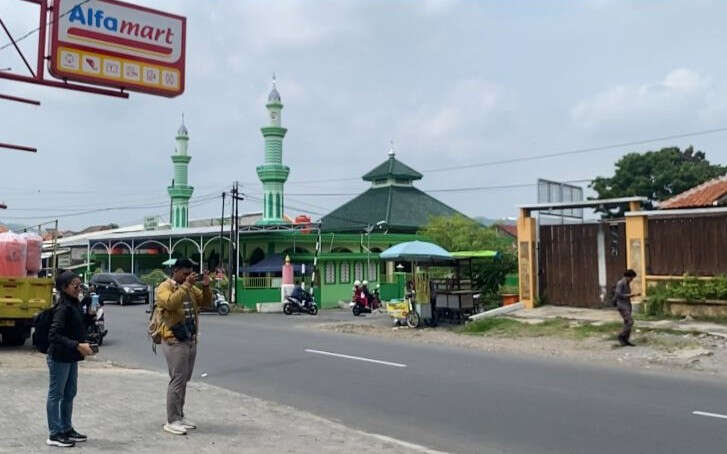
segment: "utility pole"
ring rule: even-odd
[[[220,225],[219,248],[219,262],[217,266],[221,267],[222,263],[223,253],[223,247],[222,249],[223,241],[222,243],[223,235],[224,219],[225,203],[225,199],[226,193],[222,191],[222,211],[220,221]]]
[[[228,296],[229,300],[236,303],[237,299],[236,295],[237,285],[237,280],[239,275],[240,269],[239,234],[240,234],[239,225],[239,201],[244,199],[239,194],[239,182],[235,181],[232,186],[230,197],[231,199],[230,232],[229,257],[227,266],[230,285]],[[224,217],[224,207],[223,209],[223,219]]]
[[[229,238],[229,251],[227,268],[229,280],[228,293],[228,301],[234,303],[232,298],[233,292],[233,286],[236,282],[236,279],[233,278],[233,267],[232,263],[234,244],[233,245],[234,225],[234,213],[235,191],[234,182],[231,191],[230,229]]]
[[[240,201],[239,192],[239,182],[235,181],[235,215],[236,219],[235,226],[235,240],[236,262],[236,275],[235,273],[236,280],[239,275],[240,258],[239,247],[239,199]]]
[[[55,279],[57,276],[57,250],[58,228],[58,219],[56,219],[54,225],[55,225],[54,229],[53,240],[53,278]]]

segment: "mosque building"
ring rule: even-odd
[[[292,169],[283,163],[283,142],[287,131],[282,122],[283,99],[274,80],[266,105],[268,121],[261,129],[264,141],[263,161],[256,169],[262,188],[262,206],[258,212],[240,215],[237,220],[239,228],[239,273],[236,286],[236,303],[260,310],[265,303],[280,303],[280,275],[286,257],[290,257],[298,277],[311,286],[315,267],[315,292],[322,308],[331,307],[349,298],[354,280],[367,280],[373,285],[380,285],[383,299],[400,297],[403,286],[395,274],[395,263],[379,261],[380,252],[398,243],[419,239],[415,232],[434,216],[448,216],[458,212],[417,188],[414,184],[424,176],[399,160],[392,147],[386,160],[361,177],[372,185],[365,191],[321,218],[318,222],[296,222],[285,213],[285,183]],[[231,243],[230,226],[235,221],[228,215],[220,227],[220,218],[199,220],[192,219],[190,200],[194,191],[189,175],[191,158],[190,134],[183,121],[176,134],[176,147],[172,157],[173,177],[167,189],[170,199],[170,224],[130,227],[60,239],[61,247],[86,249],[89,259],[85,264],[87,272],[124,270],[140,276],[162,266],[170,258],[186,256],[199,263],[200,269],[214,269],[219,266],[238,265],[236,260],[230,261]]]

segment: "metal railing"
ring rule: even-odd
[[[261,289],[276,288],[280,288],[282,279],[281,277],[271,277],[267,276],[259,277],[244,276],[239,278],[242,282],[242,286],[247,289]]]
[[[243,288],[254,289],[273,288],[272,282],[275,278],[263,276],[264,277],[255,277],[245,276],[240,278],[242,281]]]

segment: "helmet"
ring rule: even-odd
[[[362,283],[363,286],[368,286],[368,281],[364,280]]]
[[[360,286],[361,284],[362,283],[358,280],[355,280],[354,285],[355,286]]]

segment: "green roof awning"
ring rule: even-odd
[[[487,258],[489,259],[498,257],[501,254],[497,251],[491,250],[478,250],[474,251],[464,251],[452,252],[451,255],[456,259],[483,259]]]

